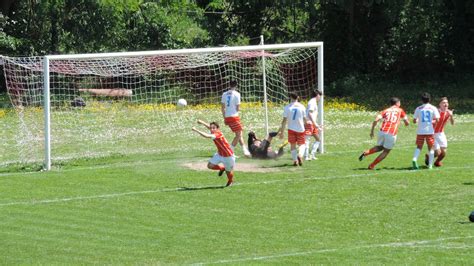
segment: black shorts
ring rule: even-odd
[[[269,143],[267,139],[263,140],[262,139],[260,147],[256,148],[253,152],[252,155],[253,157],[263,159],[268,158],[268,149],[270,146],[270,141]]]

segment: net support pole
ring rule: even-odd
[[[265,128],[266,136],[270,135],[269,134],[269,130],[268,113],[268,107],[267,103],[268,99],[267,94],[266,74],[265,59],[265,52],[266,51],[262,50],[262,69],[263,83],[264,103],[265,124]],[[260,35],[260,40],[261,40],[260,44],[263,45],[264,45],[264,39],[263,35]]]
[[[323,48],[323,44],[322,42],[318,48],[318,88],[322,93],[322,94],[319,101],[318,108],[318,117],[320,125],[323,126],[324,124],[324,69],[323,65],[324,59]],[[320,144],[319,149],[320,153],[324,153],[325,152],[324,145],[324,128],[320,133]]]
[[[44,170],[51,170],[51,131],[50,133],[51,128],[50,121],[51,123],[50,116],[50,86],[49,63],[49,59],[46,55],[43,60],[43,70],[44,74],[43,89],[43,98],[44,120],[44,143],[45,147]]]

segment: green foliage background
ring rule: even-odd
[[[383,83],[381,87],[367,92],[385,99],[401,91],[406,85],[418,92],[426,90],[465,86],[456,90],[443,90],[445,96],[463,99],[474,99],[470,86],[474,71],[474,2],[466,0],[360,0],[315,0],[311,1],[229,0],[130,0],[126,1],[110,0],[54,0],[32,1],[6,0],[0,6],[0,54],[10,56],[23,56],[65,53],[82,53],[171,49],[256,44],[260,42],[259,36],[263,35],[266,43],[279,43],[321,41],[325,42],[325,82],[332,89],[325,92],[331,96],[352,96],[354,91]],[[361,80],[368,84],[362,88],[346,81],[352,79]],[[395,86],[397,90],[385,90],[386,84]],[[0,91],[6,91],[2,76]],[[437,86],[427,87],[435,82]]]

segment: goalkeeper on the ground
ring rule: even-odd
[[[271,142],[273,137],[277,136],[278,132],[270,132],[266,139],[261,140],[257,138],[254,132],[248,132],[248,144],[249,150],[252,155],[252,158],[263,159],[276,159],[284,154],[284,148],[289,142],[285,142],[278,147],[278,151],[274,151],[271,146]]]

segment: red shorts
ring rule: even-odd
[[[242,131],[242,125],[240,121],[240,117],[236,116],[238,117],[227,117],[224,119],[225,125],[229,126],[234,133],[237,132]]]
[[[416,142],[417,147],[422,148],[425,141],[425,139],[428,147],[428,149],[431,149],[433,146],[435,141],[434,139],[434,135],[417,135]]]
[[[317,135],[319,132],[317,128],[318,127],[316,127],[312,124],[306,123],[305,126],[305,135]]]
[[[305,144],[305,132],[297,132],[292,130],[288,130],[288,142],[291,144],[295,144],[301,145]]]

